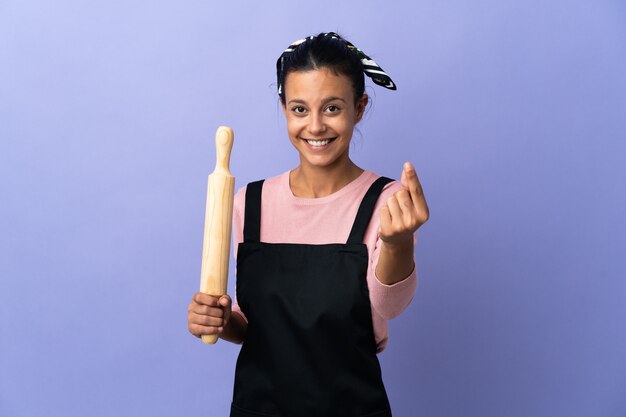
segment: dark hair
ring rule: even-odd
[[[338,75],[345,75],[351,80],[356,102],[363,96],[365,88],[363,66],[361,59],[354,51],[350,50],[344,40],[321,33],[316,36],[307,38],[291,52],[282,55],[277,64],[277,72],[278,90],[281,102],[285,104],[285,80],[288,73],[299,71],[308,71],[322,68],[326,68]]]

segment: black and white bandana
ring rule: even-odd
[[[325,36],[340,40],[344,42],[348,48],[356,54],[362,62],[364,73],[373,80],[374,83],[390,90],[396,90],[396,85],[378,64],[362,51],[354,46],[354,45],[337,34],[333,32],[329,32],[318,36]],[[315,38],[317,36],[311,36],[294,42],[282,53],[277,62],[277,69],[282,72],[285,57],[295,50],[299,45],[307,41]],[[277,93],[282,94],[282,85],[279,85]]]

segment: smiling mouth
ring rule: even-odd
[[[321,140],[301,139],[303,140],[313,147],[321,147],[325,146],[336,139],[336,137],[332,137],[334,138],[330,138]]]

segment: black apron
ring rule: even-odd
[[[245,202],[244,241],[238,245],[237,268],[237,301],[248,320],[247,333],[237,361],[231,417],[390,417],[391,413],[378,362],[367,282],[368,254],[363,237],[382,189],[391,179],[381,177],[374,182],[363,198],[346,244],[300,244],[266,243],[260,241],[261,199],[263,180],[248,184]]]

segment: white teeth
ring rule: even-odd
[[[306,140],[309,144],[315,147],[319,147],[327,145],[330,141],[331,140]]]

